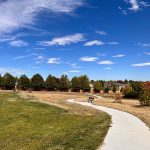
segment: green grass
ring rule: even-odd
[[[14,93],[0,93],[0,149],[3,150],[96,150],[101,142],[102,144],[104,138],[107,133],[110,123],[110,118],[107,114],[103,113],[97,113],[100,115],[79,115],[73,114],[66,110],[56,107],[44,104],[34,102],[30,102],[26,100],[21,98]]]

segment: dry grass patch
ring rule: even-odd
[[[95,104],[96,104],[108,107],[117,109],[123,111],[130,113],[136,116],[142,120],[146,123],[149,128],[150,126],[150,108],[148,107],[141,107],[139,102],[138,100],[128,99],[124,99],[123,98],[122,103],[114,103],[115,100],[111,98],[103,98],[101,99],[95,99]]]

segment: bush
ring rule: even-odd
[[[139,100],[142,106],[150,106],[150,82],[146,82],[148,83],[143,84],[142,91],[140,95]]]
[[[126,86],[122,91],[124,95],[125,98],[136,98],[136,94],[134,90],[133,90],[131,86]]]

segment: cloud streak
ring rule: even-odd
[[[1,9],[0,18],[0,32],[11,32],[17,29],[30,25],[34,25],[37,19],[38,14],[46,10],[50,12],[51,13],[59,14],[66,13],[64,14],[69,14],[75,11],[75,9],[79,7],[84,5],[82,0],[75,0],[77,1],[71,0],[19,0],[21,1],[15,0],[9,0],[5,1],[0,1],[0,11]]]
[[[77,43],[85,40],[84,37],[84,35],[79,33],[75,34],[69,35],[62,37],[56,37],[54,38],[50,41],[43,41],[39,42],[39,45],[46,46],[64,46],[69,45],[73,43]]]

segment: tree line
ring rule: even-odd
[[[15,85],[17,81],[17,88],[20,90],[30,90],[39,91],[43,90],[52,91],[68,91],[70,88],[72,92],[78,92],[81,90],[84,92],[89,92],[92,88],[94,92],[99,93],[101,89],[104,93],[108,93],[111,89],[114,93],[118,90],[120,90],[125,98],[130,98],[139,99],[142,106],[143,105],[149,105],[150,107],[150,82],[135,81],[129,80],[120,80],[114,81],[110,80],[110,81],[99,80],[95,81],[93,80],[89,80],[88,76],[86,75],[82,75],[78,77],[77,76],[73,77],[70,81],[67,75],[63,75],[59,78],[56,77],[52,75],[48,75],[48,76],[45,81],[42,76],[40,74],[36,74],[34,75],[30,78],[28,78],[25,74],[20,76],[19,78],[15,77],[9,73],[5,73],[4,77],[0,75],[0,88],[4,90],[13,90],[15,86]]]

